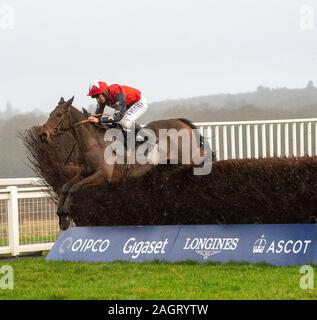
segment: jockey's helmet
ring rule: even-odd
[[[104,82],[102,81],[96,80],[92,82],[89,87],[89,91],[87,95],[89,96],[93,96],[98,95],[103,93],[108,89],[108,85]]]

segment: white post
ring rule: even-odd
[[[281,124],[279,124],[281,123],[277,124],[277,156],[280,157],[281,157]]]
[[[235,128],[233,124],[231,127],[231,158],[234,159],[236,158],[235,141]]]
[[[304,124],[302,121],[300,124],[300,156],[303,157],[304,155]]]
[[[262,124],[262,156],[264,159],[267,155],[266,140],[266,125],[264,124]]]
[[[207,127],[207,131],[206,135],[207,141],[209,144],[211,151],[212,149],[212,131],[211,126],[209,126]]]
[[[16,256],[20,253],[19,248],[19,225],[18,204],[18,188],[15,186],[10,186],[6,188],[10,193],[9,195],[8,206],[8,227],[9,241],[10,251],[12,256]]]
[[[274,129],[273,124],[270,124],[269,127],[269,131],[270,147],[270,157],[274,157]]]
[[[227,126],[225,126],[227,125],[223,126],[223,140],[224,156],[224,160],[227,160],[228,158],[228,153],[227,138]]]
[[[251,138],[250,127],[249,123],[246,127],[246,131],[247,145],[247,158],[251,158]]]
[[[242,159],[243,157],[243,140],[242,129],[242,125],[239,125],[238,133],[239,141],[239,158]]]
[[[308,139],[308,156],[312,156],[312,124],[313,123],[309,122],[307,127]]]
[[[259,125],[255,124],[253,130],[254,128],[254,156],[257,160],[259,157],[259,151],[258,134],[258,126]]]
[[[285,156],[288,157],[289,157],[289,125],[290,124],[286,123],[284,128],[285,136]]]
[[[292,135],[293,151],[293,156],[296,157],[297,155],[297,137],[296,126],[296,122],[292,124]]]
[[[215,145],[216,151],[215,149],[216,155],[216,160],[220,160],[220,152],[219,147],[220,149],[219,134],[219,126],[216,126],[215,129]]]

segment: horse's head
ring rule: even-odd
[[[59,102],[55,109],[51,112],[47,121],[39,130],[39,136],[42,142],[46,143],[50,143],[53,137],[63,133],[63,132],[67,131],[72,128],[70,112],[71,105],[73,101],[74,97],[73,97],[66,102],[62,96]]]

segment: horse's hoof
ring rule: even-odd
[[[70,224],[71,221],[69,216],[65,215],[61,215],[60,217],[59,215],[59,225],[61,230],[63,231],[69,228]]]

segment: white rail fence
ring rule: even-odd
[[[317,155],[317,118],[309,119],[296,119],[278,120],[256,121],[251,121],[217,122],[213,123],[207,122],[195,123],[210,144],[218,160],[250,158],[263,158],[277,156],[277,157],[304,156],[310,156]]]
[[[58,220],[56,214],[56,205],[46,192],[48,188],[37,186],[42,180],[35,178],[29,178],[25,179],[0,179],[0,254],[5,255],[9,254],[15,256],[23,253],[47,250],[51,248],[59,233]],[[29,185],[29,187],[23,187],[23,185]]]
[[[195,123],[211,146],[216,155],[217,160],[270,157],[277,156],[312,156],[317,154],[317,119],[294,119],[290,120],[256,121],[201,123]],[[9,254],[15,256],[21,253],[49,250],[57,238],[59,233],[58,218],[56,214],[56,205],[46,192],[48,188],[41,186],[41,180],[37,178],[27,178],[25,179],[0,179],[0,254]]]

